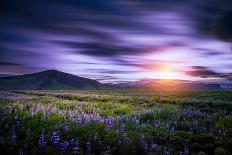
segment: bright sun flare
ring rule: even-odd
[[[160,79],[175,79],[177,78],[177,74],[176,69],[171,66],[166,65],[162,65],[157,68],[157,73]]]

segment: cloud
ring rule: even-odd
[[[232,24],[232,1],[230,0],[222,0],[224,1],[218,0],[198,0],[194,2],[193,13],[197,30],[202,33],[206,35],[212,36],[218,39],[231,42],[232,40],[232,28],[231,30]]]
[[[133,54],[142,54],[142,53],[147,50],[142,48],[128,47],[115,44],[102,43],[92,42],[80,42],[62,41],[56,41],[57,44],[63,45],[75,50],[78,54],[79,53],[87,55],[103,57],[112,56],[122,55]]]
[[[11,62],[4,62],[0,61],[0,66],[20,66],[24,64],[13,63]]]
[[[68,71],[73,69],[77,73],[81,70],[86,69],[86,75],[90,69],[100,67],[96,71],[99,75],[103,72],[107,74],[133,74],[130,68],[146,71],[151,71],[161,64],[179,64],[183,65],[181,60],[168,61],[152,58],[153,61],[144,58],[143,56],[153,53],[160,53],[168,51],[175,54],[166,57],[172,60],[176,53],[181,52],[188,56],[185,61],[201,58],[207,61],[211,61],[209,58],[213,57],[212,65],[216,65],[215,60],[226,61],[220,58],[222,51],[216,46],[208,48],[203,44],[209,40],[217,38],[220,41],[231,41],[231,16],[232,6],[230,0],[223,1],[219,0],[157,0],[153,1],[147,0],[84,0],[32,0],[34,1],[23,0],[19,1],[15,0],[3,0],[0,10],[0,17],[2,20],[0,27],[0,57],[2,62],[9,62],[5,70],[19,71],[26,73],[35,70],[49,69],[53,66],[63,67]],[[216,77],[220,76],[229,77],[229,75],[221,74],[206,68],[198,68],[196,67],[186,73],[196,77]],[[102,61],[107,64],[112,65],[112,68],[106,71],[102,71],[101,65]],[[199,47],[189,54],[188,50]],[[206,40],[204,36],[210,37]],[[196,56],[199,52],[201,56]],[[121,71],[121,67],[126,70]]]
[[[205,78],[210,77],[214,77],[220,75],[220,74],[208,69],[207,67],[199,66],[193,66],[192,68],[194,69],[190,71],[188,71],[185,73],[191,76],[195,76]]]
[[[192,66],[192,70],[187,71],[185,72],[186,74],[194,77],[209,78],[225,78],[223,79],[231,78],[232,74],[232,73],[221,73],[211,70],[206,67],[202,66]]]

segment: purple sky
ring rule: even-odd
[[[81,76],[95,79],[104,82],[132,81],[146,78],[165,79],[201,80],[208,81],[232,81],[232,53],[231,49],[232,33],[232,0],[226,0],[153,0],[81,0],[77,1],[73,0],[31,0],[33,1],[21,0],[15,1],[3,0],[3,5],[0,6],[0,15],[1,19],[0,32],[0,75],[31,73],[51,69],[55,69]]]

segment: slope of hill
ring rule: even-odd
[[[224,89],[218,84],[212,84],[200,83],[183,80],[162,80],[156,79],[158,80],[144,80],[133,82],[117,84],[114,86],[116,87],[130,89],[142,89],[156,91],[223,91]]]
[[[8,90],[13,89],[22,90],[29,89],[33,90],[50,89],[79,89],[101,89],[105,87],[106,86],[97,81],[86,78],[80,77],[70,74],[62,72],[55,70],[46,70],[48,71],[37,72],[39,73],[28,74],[17,76],[0,78],[0,89],[3,90]]]
[[[4,77],[0,77],[0,90],[85,90],[108,89],[142,89],[154,91],[219,91],[228,90],[218,84],[201,83],[197,83],[183,80],[172,80],[174,81],[166,80],[154,80],[150,79],[142,80],[134,82],[121,83],[112,85],[103,84],[95,80],[89,79],[66,73],[55,70],[46,70],[48,71],[37,72],[39,73],[27,74],[18,76]]]

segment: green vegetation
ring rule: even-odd
[[[3,154],[57,154],[61,153],[72,154],[169,154],[210,154],[221,155],[232,154],[232,92],[161,92],[121,91],[110,92],[100,91],[31,91],[16,91],[12,92],[0,92],[0,148]]]

